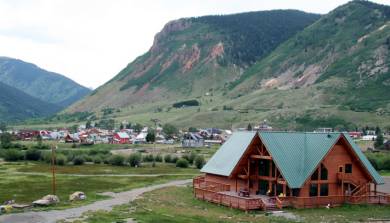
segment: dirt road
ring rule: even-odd
[[[87,205],[75,208],[63,210],[42,211],[38,212],[30,212],[20,213],[5,215],[0,216],[0,223],[54,223],[59,220],[66,219],[76,218],[80,217],[84,213],[88,211],[106,210],[109,211],[111,210],[113,206],[125,204],[135,199],[143,193],[166,187],[173,186],[179,186],[187,184],[193,181],[191,180],[183,180],[173,181],[168,183],[141,188],[135,189],[129,191],[117,193],[105,193],[112,196],[112,198],[106,200],[100,201]]]

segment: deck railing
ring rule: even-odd
[[[239,209],[244,210],[249,210],[262,209],[264,208],[264,204],[262,203],[261,199],[257,198],[242,198],[235,196],[227,194],[219,193],[217,192],[199,188],[194,188],[195,196],[196,198],[200,199],[230,207]]]
[[[195,188],[199,188],[208,190],[216,192],[225,191],[230,191],[230,185],[216,182],[212,181],[206,181],[204,176],[198,176],[193,179],[193,187]]]

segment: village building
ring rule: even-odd
[[[203,136],[199,135],[201,134],[195,133],[190,132],[185,134],[184,135],[182,141],[182,147],[187,148],[193,148],[202,147],[205,145],[205,141],[203,137]]]
[[[258,209],[269,210],[282,208],[287,206],[296,208],[333,206],[348,203],[352,204],[367,203],[386,204],[390,203],[390,196],[378,191],[376,185],[385,183],[376,171],[348,133],[309,133],[287,132],[235,132],[220,148],[201,170],[205,175],[193,178],[194,194],[196,198],[244,210]]]
[[[125,132],[118,132],[113,135],[113,143],[116,144],[127,144],[131,143],[130,138],[130,136]]]

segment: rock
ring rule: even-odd
[[[59,200],[58,196],[54,195],[47,195],[45,196],[41,199],[37,200],[33,202],[34,205],[47,206],[54,204],[59,203],[60,200]]]
[[[86,198],[86,196],[84,192],[82,192],[78,191],[80,192],[75,192],[69,196],[69,200],[72,201],[85,200]]]

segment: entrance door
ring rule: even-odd
[[[264,195],[266,195],[269,188],[268,187],[268,181],[262,180],[260,180],[259,183],[259,194]]]

